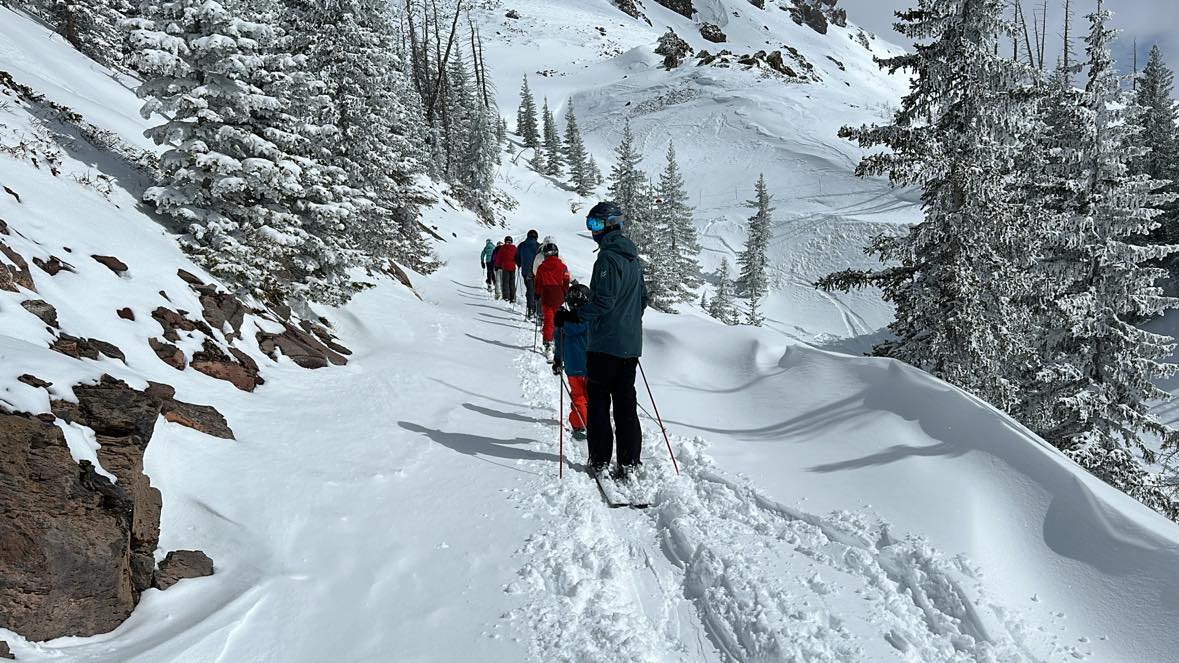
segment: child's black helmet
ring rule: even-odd
[[[556,256],[560,253],[558,247],[555,243],[549,243],[543,244],[542,249],[542,253],[545,257]]]
[[[574,282],[570,288],[565,300],[566,306],[571,310],[575,311],[589,302],[590,296],[590,291],[589,287],[583,284]]]

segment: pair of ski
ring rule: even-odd
[[[610,480],[604,481],[599,473],[590,471],[589,474],[595,482],[601,496],[608,507],[612,509],[626,508],[637,509],[645,509],[649,508],[650,504],[646,502],[620,499],[613,489],[615,486],[614,482]],[[609,490],[606,485],[610,486]]]

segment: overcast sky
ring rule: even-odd
[[[1172,70],[1179,66],[1179,0],[1105,0],[1105,6],[1114,13],[1114,26],[1122,31],[1115,53],[1123,70],[1130,71],[1132,67],[1133,40],[1137,38],[1140,68],[1150,48],[1156,42],[1161,48]],[[915,0],[839,0],[839,6],[847,9],[850,21],[892,42],[906,47],[910,45],[903,37],[892,30],[894,19],[893,12],[915,6]],[[1063,0],[1049,0],[1048,16],[1049,34],[1054,37],[1047,48],[1045,59],[1054,63],[1061,44]],[[1083,18],[1096,8],[1096,0],[1072,0],[1074,17],[1078,28],[1074,51],[1083,57],[1082,39],[1089,25]],[[1042,4],[1042,0],[1022,0],[1025,12]]]

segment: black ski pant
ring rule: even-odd
[[[534,315],[537,311],[537,303],[535,285],[535,276],[531,274],[525,269],[523,273],[523,278],[526,291],[526,302],[528,315]]]
[[[495,281],[495,269],[493,263],[487,263],[486,268],[486,284],[489,286],[493,286]]]
[[[588,436],[589,459],[590,465],[605,465],[610,462],[616,436],[618,462],[625,467],[640,464],[642,436],[637,412],[637,399],[635,385],[637,358],[623,358],[603,353],[589,352],[587,356]],[[611,405],[615,431],[611,429]]]
[[[501,294],[504,300],[515,303],[516,297],[516,289],[517,271],[501,270],[502,277],[501,290]]]

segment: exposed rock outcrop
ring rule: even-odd
[[[172,344],[154,337],[148,339],[151,348],[162,361],[177,370],[184,370],[187,365],[187,358],[180,348]]]
[[[37,257],[33,257],[33,261],[36,266],[51,276],[54,276],[63,271],[74,273],[75,269],[69,264],[61,260],[56,256],[51,256],[49,260],[43,260]]]
[[[0,290],[7,290],[13,292],[18,292],[17,285],[36,292],[36,287],[27,263],[24,258],[2,242],[0,242],[0,255],[4,256],[10,264],[0,261]]]
[[[283,322],[284,332],[277,333],[258,332],[257,339],[260,349],[273,359],[277,359],[279,351],[301,367],[313,369],[326,367],[330,364],[343,365],[347,363],[347,359],[342,355],[350,352],[329,339],[316,338],[314,334],[315,326],[303,321],[308,329],[300,329],[287,322]]]
[[[138,592],[132,570],[132,530],[136,507],[132,498],[120,487],[96,472],[90,463],[78,464],[72,458],[60,428],[34,417],[0,411],[0,579],[0,627],[10,629],[36,641],[67,635],[88,635],[111,631],[129,615],[138,600]]]
[[[153,579],[153,586],[161,590],[166,590],[181,580],[185,579],[209,576],[213,574],[214,570],[213,561],[202,551],[184,550],[170,551],[159,565]]]
[[[695,51],[688,43],[677,35],[673,30],[670,30],[659,39],[658,44],[655,50],[656,54],[664,56],[663,64],[668,70],[678,67],[686,57],[690,55]]]
[[[227,439],[235,439],[233,432],[229,427],[224,416],[217,410],[211,406],[191,404],[169,398],[162,404],[161,413],[166,421],[188,427],[211,436]]]
[[[21,306],[30,313],[37,317],[48,326],[55,328],[59,327],[57,311],[52,305],[43,300],[25,300],[21,302]]]
[[[90,338],[82,338],[63,333],[51,344],[50,348],[68,356],[79,359],[83,358],[97,360],[100,354],[115,359],[125,362],[125,355],[118,347],[108,342]]]
[[[659,4],[685,17],[690,19],[696,12],[691,0],[654,0]]]
[[[793,0],[793,6],[785,8],[789,11],[793,20],[800,25],[806,25],[821,34],[827,34],[830,24],[846,28],[847,20],[846,10],[836,8],[837,0]]]
[[[720,27],[711,23],[705,23],[700,26],[699,31],[702,37],[707,40],[714,43],[723,43],[727,41],[727,37]]]
[[[254,360],[236,348],[229,348],[232,357],[210,340],[206,339],[201,350],[195,353],[190,362],[192,368],[211,377],[228,381],[241,390],[251,392],[265,381],[259,374],[259,368]]]
[[[116,257],[112,256],[98,255],[92,255],[91,257],[96,261],[105,266],[117,275],[121,275],[127,271],[128,271],[128,266],[122,261]]]

